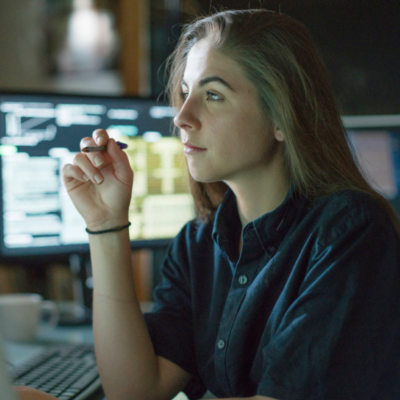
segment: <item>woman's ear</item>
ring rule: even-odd
[[[281,142],[285,140],[285,138],[282,130],[277,126],[275,126],[274,129],[274,135],[276,139],[277,140]]]

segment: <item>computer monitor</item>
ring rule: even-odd
[[[344,116],[342,119],[350,140],[355,150],[355,154],[367,180],[373,188],[379,192],[391,202],[400,217],[400,115],[369,115],[367,116]]]
[[[132,248],[155,247],[167,244],[188,220],[194,217],[192,199],[189,193],[186,167],[180,139],[171,135],[173,108],[163,101],[127,97],[88,96],[29,93],[9,93],[1,92],[0,100],[0,257],[43,256],[88,252],[88,236],[85,230],[85,223],[71,202],[62,181],[61,169],[64,164],[71,163],[75,154],[80,151],[79,146],[81,138],[92,135],[93,130],[100,128],[106,129],[111,137],[128,144],[126,151],[135,174],[131,205],[129,211],[129,218],[132,224],[129,230]]]

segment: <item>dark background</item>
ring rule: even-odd
[[[308,28],[318,47],[328,69],[334,91],[343,115],[382,114],[395,114],[400,112],[400,4],[399,0],[373,1],[353,0],[349,1],[331,0],[267,0],[251,1],[221,0],[217,1],[201,0],[186,3],[178,13],[177,9],[160,11],[160,1],[152,1],[151,23],[152,69],[152,94],[156,95],[163,91],[163,62],[174,47],[183,24],[192,20],[194,15],[201,15],[210,11],[216,11],[227,9],[265,8],[285,13],[304,23]]]
[[[174,49],[183,25],[193,20],[197,16],[225,9],[265,8],[285,13],[304,23],[308,28],[318,47],[328,69],[331,82],[343,115],[400,114],[400,0],[163,0],[147,0],[149,18],[150,88],[146,94],[156,98],[165,88],[164,66],[165,60]],[[44,85],[38,81],[37,76],[45,74],[44,81],[57,75],[56,57],[65,38],[67,22],[72,10],[72,0],[21,0],[25,7],[17,7],[13,0],[0,0],[0,87],[11,87],[5,75],[13,75],[19,89],[53,90],[72,93],[78,91],[83,94],[101,93],[111,95],[123,94],[124,86],[116,84],[121,67],[118,52],[123,49],[129,52],[130,43],[121,40],[114,50],[113,55],[104,66],[116,74],[107,75],[102,71],[95,83],[90,86],[87,80],[93,80],[93,74],[84,76],[64,76],[63,84],[48,82]],[[121,6],[124,0],[93,0],[98,11],[111,15],[117,36],[121,23]],[[27,20],[35,21],[27,27]],[[18,18],[19,14],[25,18]]]

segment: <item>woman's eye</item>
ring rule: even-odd
[[[181,92],[180,95],[184,103],[187,98],[188,96],[188,93],[186,92]]]
[[[222,100],[221,96],[218,95],[214,93],[207,91],[206,93],[206,97],[207,101],[220,101]]]
[[[212,92],[206,91],[206,101],[221,101],[223,100],[220,95],[216,94]],[[187,92],[182,92],[181,91],[180,96],[183,102],[185,102],[189,95],[189,93]]]

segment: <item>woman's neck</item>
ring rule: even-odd
[[[290,183],[286,177],[283,166],[275,164],[270,168],[268,172],[262,171],[258,174],[253,173],[251,176],[243,177],[240,182],[226,182],[235,194],[237,202],[239,216],[243,227],[248,223],[277,208],[284,200],[290,187]]]

